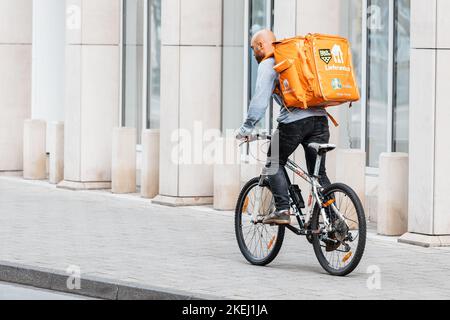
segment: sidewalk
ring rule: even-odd
[[[395,238],[380,237],[370,232],[364,258],[358,269],[351,275],[345,278],[331,277],[324,272],[318,263],[310,246],[305,239],[288,233],[281,254],[270,266],[262,268],[249,265],[240,254],[234,235],[233,216],[232,212],[216,212],[207,208],[170,208],[150,204],[145,200],[132,196],[116,196],[106,192],[75,192],[58,189],[43,182],[29,182],[16,178],[0,177],[0,261],[59,270],[64,273],[69,266],[79,266],[83,276],[111,279],[143,286],[150,286],[188,292],[194,295],[238,299],[450,299],[450,248],[422,248],[397,243]],[[368,289],[367,282],[370,276],[367,270],[380,270],[381,289]]]

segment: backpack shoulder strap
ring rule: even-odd
[[[327,111],[326,111],[328,118],[331,120],[335,127],[339,127],[339,124],[335,118]]]

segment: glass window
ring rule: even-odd
[[[144,124],[147,129],[159,128],[160,112],[160,91],[161,13],[161,0],[123,0],[123,77],[122,92],[123,99],[122,126],[137,128],[139,145],[141,141],[141,134]]]
[[[237,129],[242,125],[244,93],[244,79],[245,75],[244,70],[244,36],[246,31],[245,24],[245,1],[239,0],[228,0],[223,2],[223,50],[222,73],[222,130],[233,129]]]
[[[340,131],[340,145],[344,148],[365,148],[367,155],[367,166],[371,168],[379,168],[379,157],[382,152],[408,152],[409,138],[409,92],[410,60],[410,0],[369,0],[365,1],[355,0],[348,0],[343,3],[343,29],[351,43],[356,77],[364,95],[359,103],[355,103],[352,109],[342,108],[339,113],[342,125]],[[367,16],[362,21],[363,6],[367,2]],[[365,23],[368,28],[362,28]]]
[[[258,63],[254,57],[250,42],[254,34],[263,29],[272,29],[273,23],[273,0],[251,0],[250,3],[249,35],[249,71],[248,80],[249,86],[248,99],[249,103],[254,94],[256,86],[256,82],[258,69]],[[258,128],[265,128],[266,122],[265,116],[257,125]],[[270,111],[272,110],[270,107]]]
[[[161,64],[161,0],[149,0],[148,11],[148,65],[147,63],[148,71],[148,76],[147,83],[148,87],[147,94],[147,120],[146,118],[147,129],[158,129],[160,126],[160,86]]]
[[[370,167],[378,167],[380,154],[387,151],[388,147],[388,98],[389,90],[388,86],[390,73],[389,66],[389,0],[368,0],[367,17],[367,33],[368,38],[367,43],[368,47],[367,66],[367,118],[366,135],[367,165]]]
[[[362,22],[363,2],[360,0],[351,0],[344,2],[345,6],[344,18],[342,19],[345,25],[345,29],[347,30],[347,36],[350,42],[352,50],[353,62],[356,77],[359,88],[362,88],[362,72],[363,68],[362,63],[362,57],[363,53],[362,46],[363,33],[362,26]],[[361,101],[353,104],[353,108],[340,107],[340,112],[341,122],[347,124],[341,127],[340,143],[342,148],[360,149],[362,146],[361,140],[362,122],[362,106]]]
[[[258,64],[254,58],[250,43],[253,36],[255,34],[259,31],[268,27],[269,23],[267,19],[268,15],[267,10],[267,0],[251,0],[250,21],[249,51],[250,63],[250,72],[249,79],[250,87],[249,98],[250,100],[255,91],[256,81],[257,76]]]
[[[409,152],[409,87],[410,65],[410,0],[397,0],[395,3],[395,45],[394,68],[394,82],[393,117],[393,151],[400,152]]]
[[[122,126],[137,128],[139,138],[142,127],[143,86],[144,58],[144,0],[124,0],[123,5],[124,20],[123,27],[123,100]]]

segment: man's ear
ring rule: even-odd
[[[262,42],[260,41],[259,40],[256,44],[256,47],[260,52],[263,48],[264,47]]]

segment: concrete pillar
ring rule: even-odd
[[[249,143],[248,155],[244,156],[245,160],[241,162],[240,168],[241,174],[241,188],[250,180],[261,175],[267,161],[267,154],[269,146],[268,141],[261,140]],[[243,150],[247,150],[247,145],[242,145]]]
[[[241,163],[240,168],[240,184],[241,188],[250,180],[261,175],[263,168],[264,170],[264,165],[262,164],[252,164],[245,161]]]
[[[61,182],[64,178],[64,122],[51,122],[48,127],[48,142],[47,146],[50,154],[49,159],[49,182],[52,184],[57,184]]]
[[[67,17],[66,30],[65,131],[65,180],[59,184],[59,187],[75,190],[84,189],[111,189],[111,172],[112,130],[120,124],[119,114],[120,108],[120,50],[121,0],[92,0],[88,1],[74,0],[66,0],[66,13]]]
[[[240,151],[236,139],[229,138],[227,139],[221,138],[216,140],[216,144],[219,156],[216,158],[216,162],[214,166],[214,210],[234,210],[241,188],[240,177],[241,179],[241,167],[238,155]]]
[[[339,34],[341,25],[340,20],[341,19],[340,12],[343,1],[325,0],[317,0],[313,1],[305,0],[296,0],[297,4],[295,9],[297,16],[295,20],[297,24],[297,34],[317,33],[332,34]],[[320,16],[320,19],[316,18]]]
[[[368,216],[370,222],[377,222],[378,208],[378,202],[379,176],[370,176],[366,175],[366,193],[365,206],[366,216]]]
[[[117,194],[136,193],[136,154],[137,134],[135,128],[113,128],[112,151],[112,192]]]
[[[377,230],[380,235],[397,236],[403,235],[407,230],[408,221],[408,155],[404,153],[382,153],[380,156],[380,166],[378,199]]]
[[[286,0],[282,1],[274,1],[274,17],[284,17],[281,19],[274,19],[274,32],[279,39],[288,38],[292,37],[296,34],[296,30],[297,0]]]
[[[24,124],[23,145],[23,173],[25,179],[34,180],[44,180],[47,178],[46,173],[46,165],[47,161],[46,150],[46,122],[42,120],[25,120]]]
[[[144,130],[142,136],[142,144],[141,179],[141,196],[144,198],[152,199],[156,197],[159,193],[159,174],[160,166],[159,162],[160,154],[159,156],[160,148],[160,130]]]
[[[221,129],[221,119],[222,31],[222,0],[202,0],[190,1],[188,6],[184,0],[163,0],[162,4],[161,105],[161,144],[160,175],[165,178],[160,180],[160,194],[153,202],[168,205],[185,205],[212,204],[214,191],[213,182],[213,164],[202,161],[202,152],[212,144],[211,133]],[[182,159],[179,152],[189,152],[192,151],[192,159]],[[201,90],[199,90],[199,82],[192,80],[193,75],[201,81]],[[180,143],[191,144],[184,150]]]
[[[31,101],[32,35],[32,0],[0,0],[0,7],[0,121],[0,174],[21,175],[23,170],[23,161],[24,121],[31,117]]]
[[[55,121],[64,121],[64,99],[65,89],[64,85],[65,73],[65,44],[66,6],[65,1],[59,0],[35,0],[33,3],[33,15],[32,19],[33,25],[32,74],[32,114],[31,118],[38,119],[44,119],[49,123]]]
[[[450,70],[450,38],[448,34],[450,22],[446,15],[450,8],[450,2],[445,0],[411,0],[411,47],[410,86],[410,140],[409,153],[410,158],[409,177],[409,192],[408,233],[400,238],[400,242],[426,246],[450,246],[450,209],[448,202],[450,191],[450,185],[448,181],[448,165],[450,161],[450,149],[448,143],[450,115],[447,96],[450,91],[450,83],[448,79],[448,70]]]
[[[336,152],[337,157],[336,162],[336,182],[344,183],[350,186],[358,195],[364,207],[365,205],[366,172],[366,154],[364,151],[353,149],[338,149]],[[366,216],[368,213],[366,211]]]

